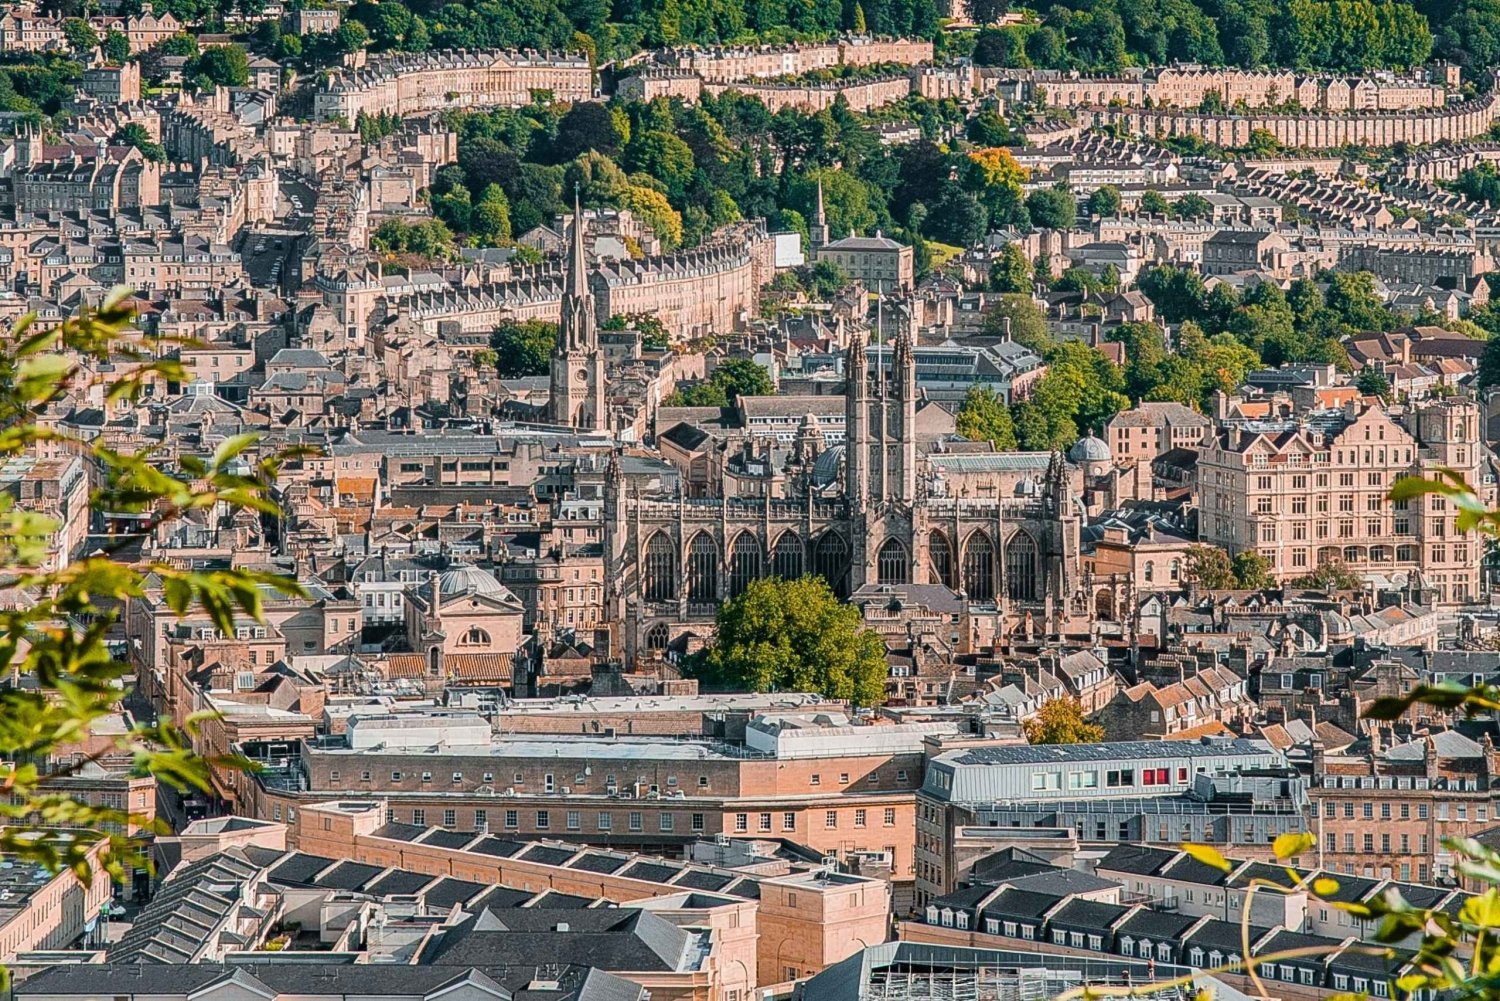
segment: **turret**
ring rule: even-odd
[[[845,364],[846,384],[846,431],[845,454],[846,492],[849,502],[857,508],[863,508],[868,496],[869,456],[870,441],[869,434],[869,368],[863,333],[856,333],[851,336]]]
[[[816,207],[813,224],[809,229],[810,241],[813,251],[826,245],[831,241],[825,213],[822,178],[818,178],[817,185]]]
[[[897,446],[899,460],[898,492],[902,504],[911,505],[915,502],[916,435],[915,420],[917,391],[914,355],[909,324],[903,324],[894,345],[892,378],[898,403],[899,423]]]

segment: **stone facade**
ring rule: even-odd
[[[611,463],[605,485],[606,620],[619,624],[621,652],[630,661],[662,655],[674,642],[711,631],[718,606],[760,576],[821,574],[842,597],[866,587],[942,583],[964,590],[971,602],[992,607],[1012,624],[1044,619],[1053,625],[1069,608],[1078,580],[1078,512],[1072,501],[1074,472],[1060,457],[1040,455],[1041,465],[1001,463],[1006,490],[998,488],[991,465],[980,461],[977,469],[920,455],[916,381],[910,336],[904,326],[896,335],[892,375],[876,379],[863,341],[855,338],[846,358],[845,441],[825,449],[822,432],[814,428],[798,437],[801,472],[731,498],[628,494],[618,463]]]
[[[1247,146],[1253,131],[1268,131],[1283,147],[1328,149],[1350,145],[1384,147],[1402,143],[1422,145],[1445,141],[1458,141],[1485,134],[1500,115],[1500,96],[1492,94],[1482,99],[1422,111],[1311,115],[1270,114],[1216,115],[1162,109],[1094,108],[1081,116],[1091,126],[1121,126],[1130,134],[1175,136],[1194,135],[1224,147]]]
[[[1404,111],[1443,107],[1447,91],[1440,85],[1417,79],[1378,80],[1304,76],[1289,70],[1251,71],[1229,68],[1203,69],[1165,68],[1138,76],[1096,77],[1038,73],[1033,83],[1035,95],[1051,107],[1094,107],[1118,103],[1130,107],[1195,109],[1212,96],[1228,107],[1269,108],[1295,101],[1305,109],[1332,112],[1363,111]]]
[[[351,123],[361,112],[370,117],[383,113],[407,116],[457,108],[503,106],[518,107],[530,104],[536,91],[549,91],[556,100],[567,102],[587,100],[594,96],[593,71],[586,56],[579,54],[500,51],[444,52],[377,58],[360,69],[337,72],[314,96],[314,117],[323,120],[340,117]]]
[[[1478,598],[1481,580],[1480,541],[1473,532],[1459,533],[1454,524],[1454,510],[1444,497],[1429,495],[1411,501],[1389,502],[1386,495],[1398,477],[1431,474],[1440,466],[1460,471],[1469,483],[1479,483],[1483,453],[1477,404],[1458,399],[1427,403],[1406,416],[1404,426],[1378,404],[1352,403],[1337,421],[1329,425],[1269,423],[1224,427],[1202,448],[1198,462],[1201,540],[1236,552],[1253,550],[1270,559],[1272,572],[1283,579],[1303,576],[1316,567],[1340,559],[1355,573],[1419,573],[1436,589],[1440,602],[1461,602]]]

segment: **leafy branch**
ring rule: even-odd
[[[112,759],[129,763],[129,774],[147,776],[180,791],[209,790],[211,769],[246,767],[239,758],[206,759],[193,749],[203,715],[176,721],[138,722],[112,737],[99,734],[96,724],[116,712],[133,668],[113,657],[106,642],[125,604],[160,586],[166,606],[181,618],[201,611],[219,632],[232,635],[237,616],[262,621],[267,593],[304,598],[307,592],[290,576],[253,570],[186,570],[160,560],[132,566],[113,558],[128,537],[80,560],[56,549],[62,521],[0,494],[0,615],[0,676],[28,678],[33,683],[0,688],[0,852],[90,881],[97,863],[115,881],[148,862],[128,830],[166,833],[161,823],[128,808],[90,804],[70,792],[70,780]],[[274,485],[284,462],[308,454],[305,450],[265,451],[254,433],[231,436],[209,456],[181,455],[173,463],[160,449],[128,451],[44,425],[37,418],[52,405],[76,397],[102,398],[108,406],[138,403],[154,384],[186,379],[180,361],[161,356],[162,347],[186,342],[147,337],[135,329],[127,290],[117,289],[97,308],[38,331],[34,316],[23,317],[0,340],[0,459],[37,453],[79,456],[96,474],[91,509],[142,516],[137,535],[155,531],[196,511],[222,518],[243,510],[275,516]]]

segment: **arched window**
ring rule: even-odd
[[[741,533],[735,541],[731,551],[730,570],[730,597],[735,597],[744,591],[752,581],[759,579],[762,574],[762,549],[758,538],[752,532],[746,531]]]
[[[668,626],[665,622],[659,622],[648,629],[645,639],[646,649],[651,652],[659,653],[665,651],[668,645],[670,637]]]
[[[664,602],[676,600],[678,583],[677,556],[676,549],[671,539],[664,533],[659,532],[648,541],[645,553],[645,599],[650,602]]]
[[[932,580],[954,589],[952,551],[946,536],[942,532],[934,530],[929,534],[928,549]]]
[[[775,576],[789,580],[801,577],[804,573],[804,547],[801,538],[792,530],[783,533],[777,541],[773,554],[773,572]]]
[[[969,537],[965,546],[963,562],[963,578],[964,590],[970,599],[980,602],[992,601],[995,597],[995,547],[989,534],[981,530],[976,530]]]
[[[1181,561],[1178,559],[1174,559],[1170,562],[1169,569],[1169,578],[1171,582],[1176,582],[1180,580],[1181,566]]]
[[[474,626],[469,629],[460,641],[461,645],[490,645],[491,639],[487,632],[478,626]]]
[[[878,557],[878,583],[883,584],[904,584],[909,582],[909,560],[906,547],[896,538],[890,538],[881,547]]]
[[[850,549],[846,540],[837,531],[826,531],[817,541],[814,552],[814,572],[824,578],[837,596],[845,599],[848,595],[848,572],[850,556]]]
[[[1396,557],[1399,562],[1414,562],[1417,557],[1416,555],[1417,551],[1415,546],[1407,544],[1397,546],[1397,555]]]
[[[1353,563],[1362,561],[1362,557],[1360,548],[1355,546],[1349,546],[1344,548],[1343,553],[1343,560],[1347,563]]]
[[[1372,562],[1386,562],[1390,560],[1392,549],[1388,546],[1381,545],[1371,546],[1369,553],[1369,560]]]
[[[706,533],[699,533],[690,544],[688,554],[688,601],[700,603],[717,601],[718,547],[714,540]]]
[[[1149,583],[1154,581],[1154,561],[1147,561],[1144,565],[1144,572],[1143,574],[1145,582]]]
[[[1038,550],[1035,541],[1026,532],[1017,532],[1007,547],[1007,573],[1008,595],[1013,601],[1036,601],[1038,593]]]
[[[1095,601],[1095,612],[1096,618],[1106,621],[1111,621],[1115,618],[1113,590],[1106,588],[1097,593]]]

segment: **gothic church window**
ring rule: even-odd
[[[908,584],[909,568],[909,561],[906,548],[898,539],[890,538],[882,545],[878,558],[878,580],[880,584]]]
[[[1024,601],[1035,601],[1038,597],[1038,550],[1034,539],[1024,532],[1017,532],[1007,547],[1007,574],[1008,594],[1011,600]]]
[[[677,557],[675,547],[670,538],[663,533],[656,533],[647,544],[645,560],[645,599],[651,602],[674,601],[677,596]]]
[[[932,531],[929,537],[928,547],[931,572],[933,580],[951,588],[954,588],[952,550],[945,535],[938,531]]]
[[[836,595],[842,599],[848,597],[848,571],[850,556],[850,549],[848,543],[838,532],[830,530],[824,533],[817,541],[814,554],[814,572],[824,577]]]
[[[973,601],[984,602],[992,601],[995,597],[995,547],[988,533],[978,529],[970,535],[965,547],[963,566],[963,584],[966,595]]]
[[[690,543],[688,555],[688,599],[692,602],[704,603],[717,601],[719,553],[717,543],[706,533],[699,533]]]
[[[656,653],[664,652],[667,648],[670,636],[667,624],[663,622],[658,622],[649,629],[646,634],[646,650]]]
[[[753,533],[747,531],[741,533],[735,541],[731,551],[730,584],[730,597],[735,597],[742,593],[752,581],[759,579],[762,574],[762,552],[759,540]]]
[[[773,556],[773,572],[775,576],[788,580],[796,579],[804,575],[804,548],[801,538],[794,532],[788,531],[783,533],[776,543]]]

